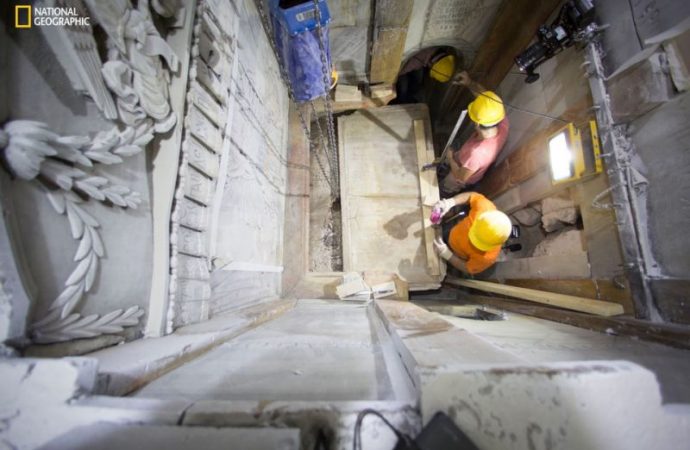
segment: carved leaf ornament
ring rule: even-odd
[[[92,81],[99,85],[105,84],[115,97],[119,124],[94,136],[61,136],[44,123],[27,120],[8,121],[0,129],[0,157],[5,168],[16,178],[40,184],[45,191],[54,210],[67,218],[72,236],[78,243],[74,258],[75,266],[65,282],[62,290],[52,302],[43,317],[31,325],[31,339],[37,343],[48,343],[122,332],[124,327],[136,325],[144,312],[139,306],[116,310],[101,316],[97,314],[83,316],[76,311],[81,301],[94,285],[105,250],[98,221],[84,209],[83,204],[89,199],[118,207],[136,209],[141,201],[140,194],[91,171],[99,164],[106,166],[122,163],[123,159],[141,152],[157,133],[167,132],[176,124],[176,117],[170,108],[168,86],[171,70],[176,72],[180,64],[175,54],[158,32],[152,21],[148,0],[140,0],[134,9],[128,0],[116,0],[105,2],[86,0],[89,10],[108,36],[108,61],[101,65],[101,74],[88,70],[88,76],[100,78]],[[152,7],[166,17],[172,16],[180,3],[175,0],[155,0]],[[82,4],[81,0],[69,1]]]
[[[45,123],[23,120],[7,122],[0,131],[0,144],[4,164],[15,177],[38,183],[44,188],[51,205],[56,212],[67,217],[73,239],[77,240],[78,244],[74,259],[76,265],[64,284],[63,290],[51,303],[46,316],[31,325],[32,340],[40,344],[121,332],[124,327],[135,325],[144,311],[136,305],[124,311],[119,309],[102,316],[95,314],[84,317],[75,311],[80,301],[93,287],[98,272],[100,260],[105,256],[105,250],[99,230],[100,226],[97,220],[82,207],[84,197],[126,208],[136,208],[141,201],[140,195],[126,187],[112,183],[108,178],[85,171],[97,164],[111,165],[122,162],[123,158],[141,152],[153,137],[151,122],[144,122],[136,128],[129,127],[121,132],[116,128],[96,134],[93,138],[82,136],[61,136],[51,131]]]

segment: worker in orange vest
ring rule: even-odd
[[[444,236],[436,238],[434,242],[435,249],[440,256],[459,271],[472,275],[482,272],[492,266],[500,253],[502,246],[510,236],[513,228],[510,220],[506,214],[497,210],[494,204],[483,195],[475,192],[465,192],[450,198],[441,200],[434,206],[433,211],[442,218],[447,213],[457,205],[469,205],[469,213],[453,226],[444,228]]]

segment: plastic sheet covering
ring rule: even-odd
[[[281,59],[285,67],[294,93],[295,99],[298,103],[303,103],[324,95],[328,87],[324,88],[323,67],[319,42],[319,34],[317,29],[306,30],[292,35],[291,36],[285,24],[272,13],[276,45]],[[328,38],[329,34],[328,25],[322,25],[322,29],[327,57],[327,72],[330,76],[331,57]]]

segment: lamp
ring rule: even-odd
[[[575,127],[573,123],[569,123],[548,138],[548,149],[552,184],[559,184],[577,180],[586,175],[591,175],[601,172],[600,149],[595,121],[590,121],[589,126],[585,133],[584,139],[587,146],[586,151],[583,145],[583,136],[579,129]]]

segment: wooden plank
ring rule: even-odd
[[[434,170],[422,170],[423,166],[428,163],[427,156],[427,142],[425,130],[425,123],[421,120],[415,120],[414,123],[415,143],[417,154],[417,158],[419,170],[419,179],[422,204],[432,206],[439,200],[434,200],[433,180],[436,178]],[[438,191],[436,191],[435,197],[438,197]]]
[[[549,280],[541,279],[507,279],[504,283],[509,285],[552,292],[563,294],[595,299],[618,303],[622,305],[626,314],[633,314],[634,312],[630,291],[626,280],[622,287],[610,280],[592,279],[553,279]]]
[[[477,79],[489,89],[495,89],[514,65],[514,57],[523,51],[534,38],[538,27],[546,22],[550,16],[562,2],[559,0],[514,0],[503,2],[488,36],[479,49],[471,67],[473,73],[481,74]]]
[[[370,96],[362,95],[361,99],[357,101],[346,101],[338,100],[337,95],[338,85],[336,88],[336,99],[331,101],[331,105],[333,113],[338,113],[352,110],[374,108],[385,106],[397,97],[395,85],[382,85],[372,86]],[[318,98],[313,101],[315,110],[318,115],[325,113],[325,106],[322,98]]]
[[[485,305],[504,310],[591,330],[613,335],[628,336],[632,338],[655,342],[679,348],[690,349],[690,333],[687,326],[654,323],[623,316],[615,317],[604,317],[522,302],[513,299],[493,297],[471,294],[464,294],[459,300],[459,304],[473,304]]]
[[[369,80],[370,84],[383,83],[391,84],[395,82],[402,60],[409,23],[412,10],[413,0],[376,0],[375,5],[373,39],[371,55],[369,62]]]
[[[422,170],[423,166],[428,163],[427,141],[425,131],[425,123],[421,120],[414,120],[415,143],[416,147],[419,171],[420,192],[422,201],[421,210],[424,233],[423,235],[426,252],[428,272],[432,275],[440,275],[440,266],[439,257],[434,250],[433,245],[433,241],[435,237],[435,232],[430,221],[431,211],[430,200],[432,206],[438,199],[439,193],[438,188],[434,189],[433,182],[436,177],[435,170]]]
[[[623,307],[619,304],[562,294],[547,292],[524,288],[476,280],[454,279],[445,279],[446,283],[456,286],[465,287],[508,296],[530,301],[546,304],[576,311],[584,312],[604,316],[610,316],[619,315],[624,313]]]
[[[371,62],[370,79],[372,83],[391,83],[395,81],[401,64],[407,30],[406,26],[405,28],[379,29],[373,44]]]

